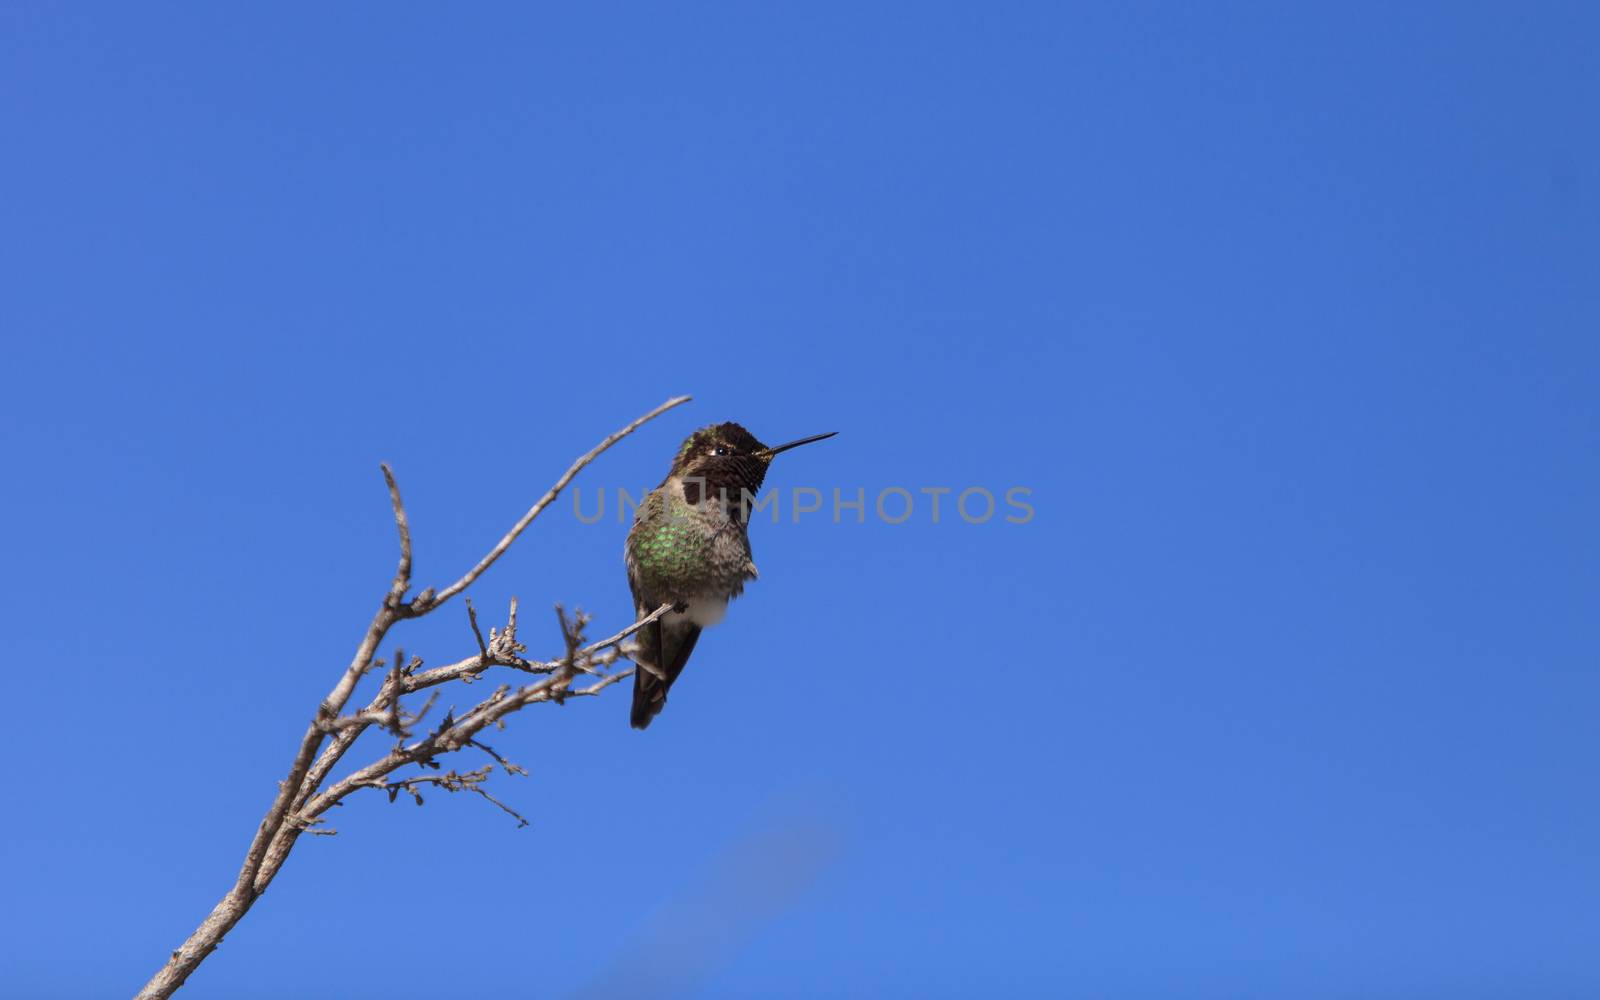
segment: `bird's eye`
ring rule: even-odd
[[[718,446],[713,449],[712,455],[719,457],[729,455],[729,451],[726,447]]]

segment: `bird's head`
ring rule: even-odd
[[[834,436],[837,432],[814,435],[772,447],[764,445],[738,423],[728,422],[700,428],[690,435],[683,443],[674,459],[670,476],[684,480],[686,496],[690,503],[699,503],[700,483],[714,497],[723,489],[736,501],[742,488],[754,493],[761,486],[768,467],[776,455],[793,448]]]

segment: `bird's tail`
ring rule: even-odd
[[[630,725],[636,729],[645,729],[664,704],[667,685],[652,672],[656,668],[654,662],[647,665],[645,661],[635,665],[633,696],[630,718]]]
[[[702,629],[686,620],[665,624],[659,619],[640,630],[630,721],[632,728],[645,729],[664,706],[668,690],[683,670]]]

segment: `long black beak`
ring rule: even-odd
[[[834,437],[839,432],[830,432],[822,434],[806,437],[777,446],[763,449],[754,453],[757,458],[770,461],[775,455],[799,446]]]

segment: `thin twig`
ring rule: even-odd
[[[507,774],[527,776],[527,770],[510,761],[484,742],[474,739],[468,741],[469,745],[473,746],[484,751],[500,764]]]
[[[412,547],[408,520],[395,477],[387,463],[380,465],[390,496],[399,537],[400,551],[399,562],[391,586],[387,603],[393,607],[399,607],[410,584],[412,564]]]
[[[580,655],[586,656],[604,648],[614,646],[674,609],[674,605],[670,603],[664,603],[651,612],[615,634],[602,640],[591,643],[579,651]]]
[[[465,600],[470,626],[479,649],[480,657],[486,664],[488,660],[488,649],[479,626],[475,610],[469,597]]]

